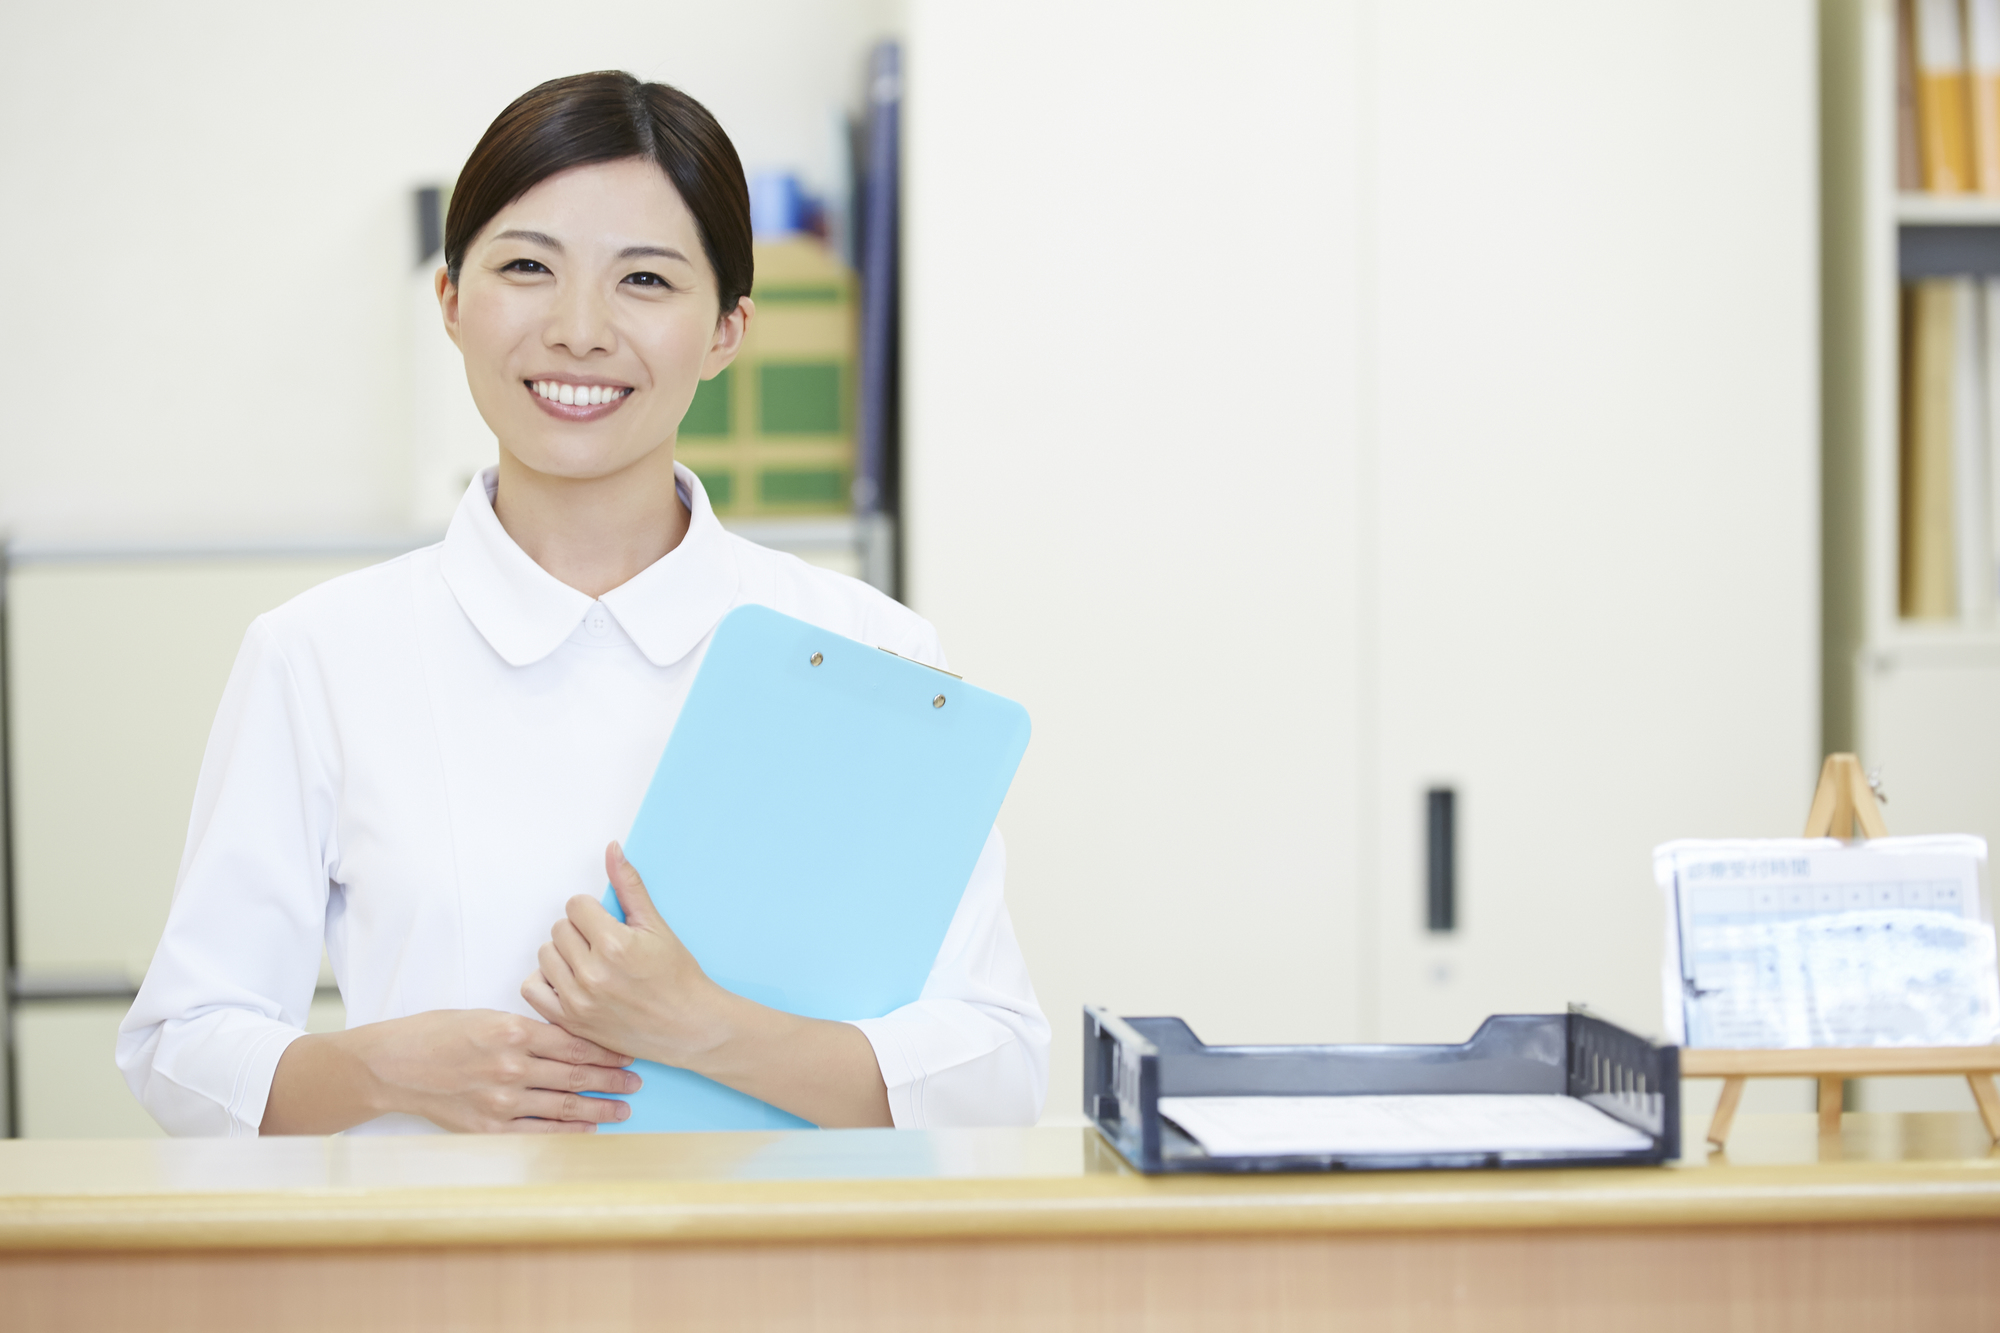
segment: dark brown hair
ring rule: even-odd
[[[456,285],[468,246],[499,211],[547,178],[574,167],[635,157],[653,160],[667,176],[694,217],[707,259],[717,279],[721,314],[728,314],[752,288],[753,262],[748,191],[737,152],[717,121],[699,102],[671,86],[642,82],[623,71],[599,71],[546,81],[514,101],[490,125],[470,155],[451,195],[445,226],[444,251],[451,282]]]

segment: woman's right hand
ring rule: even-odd
[[[624,1067],[632,1060],[541,1021],[494,1010],[442,1010],[296,1039],[279,1059],[260,1132],[264,1134],[331,1134],[387,1113],[411,1113],[449,1130],[464,1132],[592,1132],[599,1123],[623,1120],[631,1113],[626,1103],[580,1095],[587,1092],[629,1094],[640,1087],[639,1077]]]

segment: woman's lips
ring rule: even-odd
[[[613,412],[635,392],[627,386],[583,385],[551,380],[522,382],[534,401],[547,414],[564,421],[579,422],[596,420]],[[564,396],[571,397],[572,402],[561,401]],[[602,401],[591,402],[592,397]]]

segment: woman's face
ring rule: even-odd
[[[694,218],[661,169],[648,159],[633,158],[571,169],[545,180],[495,215],[469,246],[455,288],[441,269],[436,280],[447,331],[462,351],[474,402],[503,449],[532,471],[576,480],[608,476],[671,444],[700,380],[713,377],[734,359],[752,310],[749,301],[719,320],[719,293]]]

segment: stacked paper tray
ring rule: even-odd
[[[1534,1167],[1657,1164],[1677,1157],[1680,1135],[1678,1049],[1655,1044],[1588,1013],[1494,1016],[1461,1045],[1208,1046],[1179,1018],[1119,1018],[1098,1007],[1085,1006],[1084,1109],[1108,1141],[1135,1168],[1146,1173]]]

